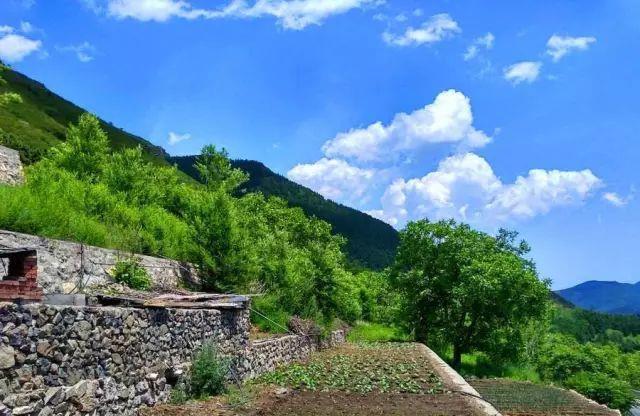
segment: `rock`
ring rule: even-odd
[[[36,411],[37,409],[37,403],[36,405],[35,403],[27,406],[23,406],[15,407],[13,410],[13,415],[15,416],[28,415]]]
[[[43,341],[39,341],[36,346],[36,349],[37,353],[41,355],[46,357],[49,356],[52,348],[50,343],[48,341],[44,340]]]
[[[50,407],[44,407],[38,414],[38,416],[50,416],[54,414],[54,410]]]
[[[15,350],[11,346],[5,345],[0,345],[0,369],[7,369],[11,368],[15,366]]]
[[[98,388],[98,381],[93,381],[82,380],[66,390],[66,394],[67,400],[75,404],[78,409],[83,412],[90,412],[95,409],[97,403],[96,396],[96,392]]]
[[[281,387],[274,390],[274,394],[279,398],[282,398],[288,395],[289,391],[289,389],[282,387]]]
[[[46,406],[50,404],[54,406],[60,403],[65,400],[64,388],[60,387],[54,387],[47,389],[43,401]]]
[[[81,340],[86,340],[90,338],[92,328],[90,323],[86,321],[82,320],[84,321],[80,321],[76,322],[73,326],[73,329]]]

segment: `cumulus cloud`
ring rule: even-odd
[[[2,34],[13,33],[15,29],[11,26],[5,25],[0,25],[0,34]]]
[[[516,85],[523,82],[530,83],[534,82],[538,78],[542,64],[541,62],[525,61],[508,66],[504,70],[504,78]]]
[[[383,34],[383,40],[388,44],[395,46],[417,46],[425,44],[430,44],[438,42],[455,35],[461,31],[459,24],[447,14],[443,13],[434,15],[426,21],[418,28],[408,27],[403,34],[396,34],[386,31]]]
[[[296,182],[313,189],[325,197],[334,200],[349,200],[353,201],[362,197],[368,188],[375,174],[374,169],[364,169],[353,166],[344,160],[336,159],[323,158],[314,163],[308,164],[299,164],[293,167],[287,174],[290,179]]]
[[[584,200],[601,185],[601,180],[588,169],[580,171],[568,171],[533,169],[525,176],[519,176],[512,184],[505,184],[496,176],[492,168],[484,158],[472,153],[450,156],[439,163],[438,169],[420,178],[398,179],[388,187],[381,199],[382,209],[370,213],[394,225],[413,219],[426,217],[437,219],[454,217],[464,221],[488,223],[524,219],[548,213],[552,208],[577,204]]]
[[[40,40],[33,40],[18,34],[10,33],[0,37],[0,59],[9,63],[19,62],[29,55],[41,48],[42,44]]]
[[[74,53],[79,61],[83,63],[87,63],[93,61],[96,50],[94,46],[86,41],[77,45],[71,45],[60,47],[57,49],[64,52],[70,52]]]
[[[184,141],[191,139],[191,135],[189,134],[179,134],[174,132],[170,132],[168,138],[168,144],[172,146]]]
[[[287,29],[301,30],[310,25],[318,25],[331,16],[346,13],[350,10],[378,4],[380,0],[334,0],[330,1],[318,0],[258,0],[251,2],[247,0],[232,0],[222,8],[206,9],[193,7],[187,0],[106,0],[106,6],[101,5],[98,0],[82,0],[89,8],[97,12],[106,11],[109,16],[120,19],[130,18],[142,21],[151,21],[164,22],[172,18],[195,19],[202,18],[206,19],[229,18],[256,18],[268,16],[275,17],[280,25]]]
[[[476,38],[468,47],[463,57],[465,61],[473,59],[477,56],[481,49],[487,50],[492,49],[495,40],[495,36],[489,31],[486,35]]]
[[[612,205],[616,207],[622,207],[627,205],[633,197],[631,194],[625,197],[622,196],[615,192],[605,192],[602,196],[603,199]]]
[[[552,57],[553,61],[557,62],[566,55],[574,51],[583,51],[588,49],[592,43],[596,42],[596,37],[582,37],[560,36],[555,34],[550,37],[547,43],[547,49],[546,53]]]
[[[323,145],[322,150],[328,157],[340,157],[354,159],[363,162],[379,161],[389,157],[390,152],[399,152],[418,148],[427,144],[442,143],[456,143],[460,146],[468,148],[482,147],[492,140],[483,132],[474,128],[470,101],[463,93],[453,90],[448,90],[438,94],[433,103],[410,113],[399,113],[395,115],[391,123],[386,125],[378,121],[364,128],[352,129],[346,132],[340,133]]]

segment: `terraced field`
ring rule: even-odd
[[[617,412],[597,404],[574,392],[554,387],[502,379],[483,379],[469,381],[472,386],[487,400],[491,402],[504,416],[571,416],[575,415],[596,416],[607,416],[620,415]]]
[[[454,416],[473,416],[481,414],[472,398],[444,379],[424,346],[417,344],[348,344],[342,347],[317,353],[307,362],[286,366],[255,381],[245,388],[252,391],[250,400],[238,405],[236,397],[229,397],[178,406],[165,405],[151,409],[144,415],[160,415],[199,416],[208,415],[317,416],[423,415]]]

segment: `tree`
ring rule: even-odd
[[[515,244],[517,234],[501,230],[498,239],[475,230],[468,225],[451,220],[432,223],[426,220],[409,223],[400,234],[400,246],[390,273],[391,281],[403,295],[405,321],[413,332],[417,340],[453,347],[453,367],[460,368],[462,354],[478,350],[503,359],[518,354],[522,343],[523,331],[529,322],[541,318],[546,312],[549,289],[549,282],[539,280],[533,262],[522,257],[529,250],[526,243]]]
[[[242,170],[233,168],[229,159],[226,149],[218,151],[214,145],[206,145],[202,150],[196,161],[195,167],[200,175],[201,180],[210,188],[215,189],[222,187],[226,191],[230,192],[234,190],[240,185],[248,180],[248,176]]]

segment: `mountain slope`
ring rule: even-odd
[[[640,282],[635,284],[621,283],[613,281],[587,281],[571,288],[556,291],[557,294],[575,305],[582,308],[602,312],[618,314],[640,314]]]
[[[0,66],[0,74],[6,83],[0,85],[0,93],[7,92],[15,92],[21,96],[23,102],[9,105],[5,107],[0,106],[0,143],[20,151],[23,160],[30,162],[38,159],[48,148],[64,141],[66,128],[71,122],[77,122],[80,115],[86,111],[49,90],[41,83],[8,68]],[[166,164],[165,158],[166,152],[160,147],[154,145],[144,139],[118,128],[107,122],[101,120],[102,126],[107,133],[114,148],[142,146],[146,155],[152,160],[158,163]]]
[[[304,187],[294,183],[270,170],[260,162],[237,160],[234,165],[246,171],[251,178],[244,188],[245,192],[260,191],[267,195],[274,195],[284,198],[293,206],[301,207],[306,213],[327,221],[333,225],[334,232],[341,234],[348,239],[346,248],[351,260],[360,265],[378,269],[387,266],[392,260],[398,241],[398,233],[389,225],[357,210],[337,204]],[[23,102],[0,108],[0,144],[19,150],[24,161],[30,163],[39,159],[47,149],[64,141],[66,128],[71,123],[76,121],[85,110],[49,90],[41,83],[8,68],[0,66],[0,74],[7,82],[0,85],[0,92],[16,92],[22,97]],[[170,158],[163,148],[154,145],[142,138],[126,132],[105,121],[101,122],[114,148],[130,147],[141,145],[148,158],[158,164],[176,163],[185,174],[185,180],[197,179],[197,174],[193,168],[193,157],[179,158]]]
[[[290,205],[302,208],[306,214],[315,216],[332,224],[334,232],[342,235],[348,239],[346,248],[350,258],[360,265],[376,269],[381,269],[390,264],[392,260],[399,241],[397,231],[389,225],[364,213],[326,199],[319,194],[284,177],[275,173],[260,162],[247,160],[234,160],[232,165],[243,170],[249,174],[250,179],[243,187],[243,192],[250,192],[259,191],[268,196],[278,196],[288,201]],[[170,162],[177,164],[179,168],[197,180],[199,175],[193,167],[195,156],[169,157]]]

